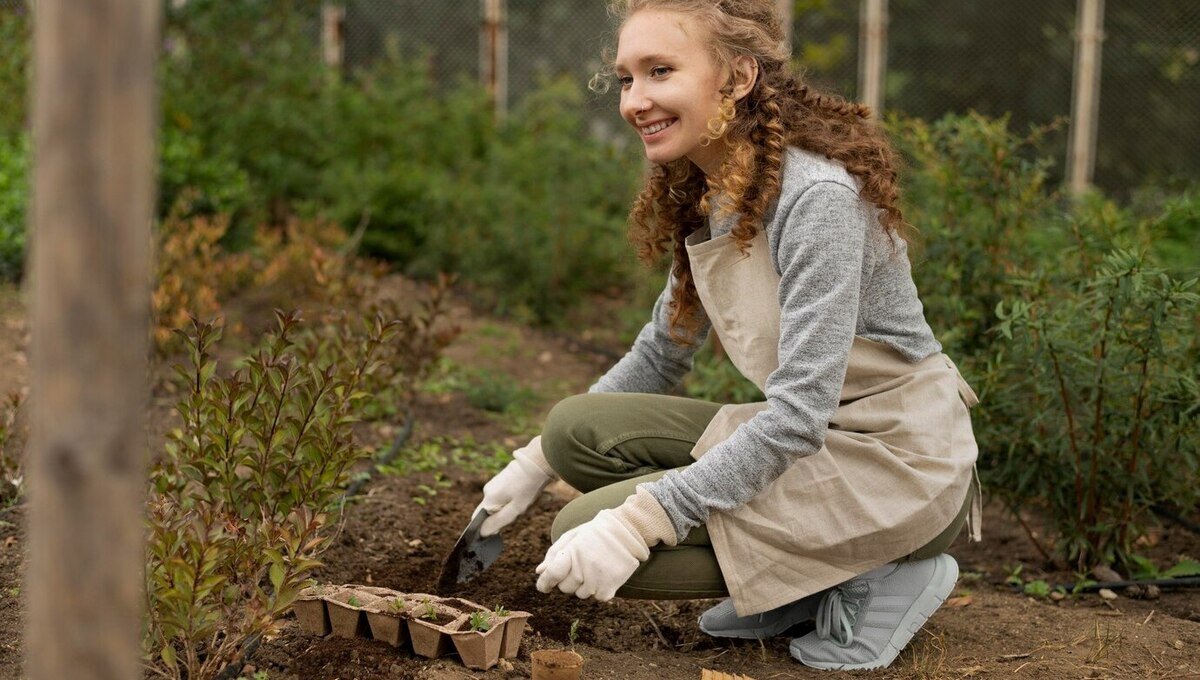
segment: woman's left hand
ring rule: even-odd
[[[539,591],[547,593],[556,586],[564,593],[573,594],[582,599],[593,597],[600,602],[610,600],[618,589],[631,577],[641,563],[650,557],[645,539],[621,516],[609,508],[600,512],[590,521],[566,532],[550,547],[543,561],[535,570],[539,576],[536,586]]]

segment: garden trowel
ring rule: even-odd
[[[467,582],[491,565],[499,555],[503,548],[503,542],[499,534],[483,538],[479,535],[481,526],[490,514],[480,507],[474,515],[468,525],[450,551],[443,564],[437,583],[437,590],[441,593],[448,592],[455,584]]]

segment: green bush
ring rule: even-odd
[[[1083,276],[1063,281],[1056,272],[1021,281],[1024,293],[997,307],[999,342],[990,360],[985,381],[980,441],[988,455],[985,459],[988,487],[1015,509],[1041,510],[1057,535],[1056,551],[1083,570],[1098,562],[1129,561],[1133,542],[1143,534],[1151,505],[1164,502],[1191,509],[1200,498],[1195,482],[1200,469],[1200,381],[1193,321],[1200,298],[1196,293],[1196,279],[1182,281],[1147,263],[1145,253],[1117,249],[1093,265],[1096,250],[1081,249]]]
[[[1037,145],[1052,129],[1039,127],[1023,138],[1009,129],[1007,118],[989,119],[974,113],[964,116],[948,116],[932,123],[916,119],[892,118],[888,124],[909,168],[903,177],[903,207],[907,221],[920,231],[919,245],[911,251],[914,276],[928,320],[949,356],[963,360],[963,372],[972,378],[972,359],[984,355],[991,341],[986,332],[996,323],[995,306],[1011,292],[1007,279],[1041,264],[1062,246],[1061,216],[1055,191],[1045,183],[1052,160],[1036,156]]]
[[[24,9],[6,9],[0,8],[0,93],[5,93],[0,99],[0,137],[15,135],[26,130],[30,69],[31,23]]]
[[[0,135],[0,281],[16,281],[21,278],[24,267],[29,178],[29,149],[28,136],[23,134],[12,138]]]
[[[219,376],[214,352],[220,329],[195,322],[186,339],[190,365],[176,367],[184,391],[178,409],[183,425],[169,434],[165,453],[152,469],[149,501],[146,582],[148,613],[144,642],[146,663],[157,676],[195,679],[212,678],[239,657],[249,640],[273,632],[301,589],[313,583],[308,577],[332,537],[338,505],[351,466],[366,455],[353,441],[352,427],[366,394],[361,390],[364,377],[374,369],[376,352],[396,328],[381,321],[366,325],[358,336],[332,346],[296,341],[297,317],[279,313],[277,331],[231,375]]]

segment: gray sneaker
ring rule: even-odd
[[[764,613],[741,617],[737,615],[732,600],[728,598],[703,613],[698,620],[699,628],[710,636],[745,639],[765,639],[779,635],[796,624],[813,620],[825,591],[821,591]]]
[[[822,669],[874,669],[888,666],[954,589],[958,575],[958,565],[951,556],[944,554],[930,559],[887,565],[831,589],[820,604],[816,617],[816,630],[789,643],[791,656],[807,666]]]

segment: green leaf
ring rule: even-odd
[[[1169,569],[1161,573],[1161,578],[1176,578],[1200,576],[1200,562],[1188,559],[1184,559]]]
[[[281,589],[285,575],[283,566],[277,562],[271,565],[270,570],[270,580],[275,591],[277,592]]]

